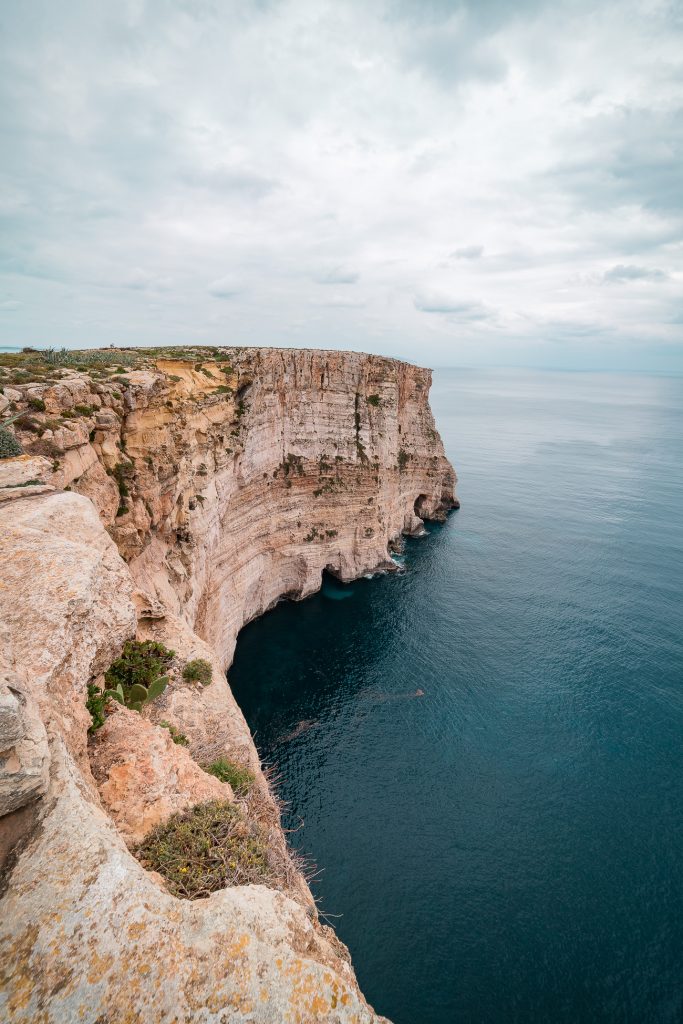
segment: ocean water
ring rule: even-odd
[[[328,579],[321,593],[302,603],[282,603],[241,633],[229,678],[265,760],[278,766],[292,843],[314,860],[320,872],[313,886],[322,910],[350,948],[360,983],[369,1001],[397,1024],[672,1024],[683,1020],[683,691],[683,378],[461,370],[435,372],[431,407],[458,476],[462,509],[406,547],[404,573],[343,585]]]

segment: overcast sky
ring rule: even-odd
[[[677,1],[471,0],[261,0],[0,1],[0,344],[104,345],[200,342],[345,347],[397,355],[433,365],[516,365],[683,369],[683,2]]]

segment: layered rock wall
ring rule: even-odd
[[[140,358],[134,368],[118,374],[66,370],[49,380],[4,387],[3,406],[26,413],[15,429],[28,454],[0,461],[0,621],[3,627],[0,688],[0,855],[5,858],[0,923],[0,1018],[21,1021],[364,1021],[378,1021],[359,991],[345,949],[319,920],[308,887],[288,857],[277,810],[246,725],[225,678],[239,628],[283,596],[301,598],[319,588],[325,568],[346,580],[385,564],[401,534],[419,532],[424,518],[442,518],[454,502],[454,474],[444,455],[428,405],[429,371],[395,361],[351,353],[264,349],[227,349],[183,358]],[[256,779],[253,796],[241,808],[266,831],[278,887],[237,886],[196,902],[176,899],[130,852],[135,842],[172,812],[213,797],[236,800],[231,789],[200,770],[221,754],[249,767]],[[177,652],[167,691],[142,714],[114,711],[96,739],[88,741],[87,691],[132,637],[160,639]],[[179,667],[196,656],[211,662],[214,682],[205,688],[185,684]],[[163,718],[188,735],[188,752],[175,746],[158,724]]]

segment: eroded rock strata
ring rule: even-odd
[[[0,413],[23,414],[13,427],[27,454],[0,460],[0,856],[4,860],[0,914],[0,1018],[20,1022],[362,1022],[379,1021],[359,991],[346,949],[319,920],[307,884],[287,852],[276,805],[250,735],[225,677],[239,629],[282,597],[302,598],[319,588],[325,568],[346,580],[388,563],[392,544],[455,506],[453,476],[428,406],[430,371],[388,359],[352,353],[264,349],[223,349],[175,358],[140,357],[125,374],[67,369],[2,388]],[[216,798],[234,802],[267,838],[272,877],[268,885],[237,885],[192,902],[172,896],[159,875],[145,869],[131,851],[150,829],[176,811]],[[160,639],[176,652],[166,692],[139,714],[116,706],[91,740],[85,695],[132,637]],[[222,754],[249,768],[256,780],[247,798],[201,769]],[[184,682],[180,666],[198,656],[213,665],[213,683],[205,687]],[[175,746],[161,720],[182,731],[190,746]]]

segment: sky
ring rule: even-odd
[[[252,344],[349,348],[393,355],[435,366],[536,366],[566,368],[683,371],[683,0],[515,0],[240,0],[45,0],[0,0],[0,344],[79,347],[115,344]]]

